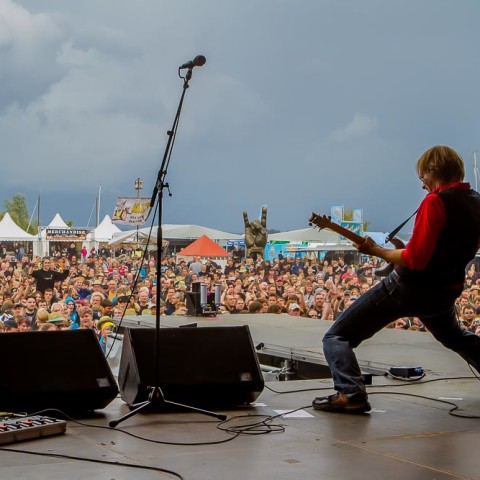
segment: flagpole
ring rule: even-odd
[[[99,224],[100,209],[101,201],[101,192],[102,186],[100,184],[99,188],[98,199],[97,205],[96,226],[97,228]]]

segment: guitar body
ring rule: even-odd
[[[320,229],[327,228],[346,237],[354,243],[359,244],[363,242],[364,238],[345,228],[331,221],[331,217],[325,215],[321,216],[313,213],[308,220],[310,225],[314,225]],[[375,276],[384,277],[390,274],[393,270],[395,266],[394,264],[389,264],[382,268],[375,270]],[[394,245],[396,249],[400,249],[405,248],[405,244],[399,239],[394,237],[389,241]]]
[[[380,277],[385,277],[389,275],[394,269],[396,264],[390,263],[383,267],[384,268],[376,269],[374,271],[374,275]],[[401,249],[405,248],[405,244],[399,239],[395,237],[390,240],[390,241],[395,247],[397,249]]]

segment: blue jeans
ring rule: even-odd
[[[435,338],[446,347],[456,352],[480,373],[480,337],[459,327],[456,316],[454,304],[461,291],[434,287],[427,285],[422,286],[412,285],[402,280],[394,270],[390,275],[365,293],[340,315],[323,338],[323,350],[331,371],[335,389],[340,392],[349,393],[360,391],[366,392],[361,376],[361,371],[353,351],[362,341],[371,337],[385,326],[399,318],[413,316],[418,317]]]

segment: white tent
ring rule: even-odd
[[[32,241],[37,240],[35,236],[28,233],[18,226],[13,220],[7,211],[4,216],[0,223],[0,240],[5,241]]]
[[[47,229],[71,229],[65,222],[62,218],[58,212],[46,227],[41,227],[40,235],[37,239],[37,246],[35,254],[42,256],[49,254],[49,242],[46,237],[47,237]]]
[[[184,225],[164,224],[162,230],[162,238],[168,240],[195,240],[204,235],[206,235],[217,243],[225,245],[228,240],[242,240],[244,236],[196,225]],[[123,239],[131,239],[134,243],[137,235],[137,230],[130,230],[123,232],[114,234],[112,239],[109,245],[117,245],[121,244]],[[151,228],[142,228],[138,230],[138,238],[143,240],[142,244],[145,243]],[[155,243],[157,235],[157,228],[153,226],[151,237],[151,242]]]
[[[211,239],[218,243],[222,243],[222,241],[235,240],[242,240],[244,236],[196,225],[186,225],[164,224],[163,227],[163,238],[170,239],[197,239],[204,235],[208,236]]]
[[[101,242],[109,242],[113,238],[114,234],[123,232],[112,222],[111,217],[107,214],[99,225],[92,232],[87,235],[87,242],[96,242],[97,244]]]
[[[52,229],[54,228],[65,229],[69,229],[70,227],[66,224],[58,212],[47,227]]]
[[[313,243],[336,244],[340,244],[351,245],[351,242],[347,241],[342,241],[340,236],[338,233],[325,229],[319,230],[316,228],[304,228],[306,229],[295,230],[277,233],[268,235],[268,241],[287,241],[293,243],[308,242]]]
[[[309,251],[350,251],[355,249],[350,241],[344,239],[336,232],[326,229],[319,230],[316,228],[307,228],[297,230],[282,232],[268,235],[269,246],[275,243],[287,243],[291,245],[284,251],[292,253],[298,251],[306,252]],[[308,242],[308,246],[304,245]]]
[[[139,229],[138,234],[136,230],[133,231],[123,232],[114,235],[114,236],[109,242],[109,246],[114,248],[124,246],[128,246],[132,247],[138,245],[146,245],[147,243],[154,249],[156,249],[157,240],[156,235],[156,228],[154,228],[151,236],[148,235],[150,229]],[[169,243],[168,240],[162,239],[162,244],[164,248],[168,246]]]

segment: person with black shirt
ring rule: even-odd
[[[51,259],[47,257],[42,260],[42,268],[34,271],[32,266],[30,273],[36,281],[36,289],[43,294],[47,288],[53,289],[55,285],[55,282],[64,280],[68,277],[69,273],[69,268],[61,272],[51,269]]]
[[[37,309],[37,303],[35,297],[32,295],[30,295],[26,297],[26,302],[24,311],[24,315],[30,322],[31,326],[31,330],[37,330],[38,328],[36,321]]]

